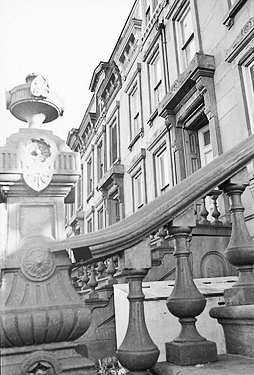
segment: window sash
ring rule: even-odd
[[[89,219],[87,222],[87,233],[89,233],[93,232],[93,223],[92,219]]]
[[[186,68],[194,56],[196,49],[194,37],[194,30],[193,26],[191,10],[189,6],[182,15],[178,21],[178,29],[179,49],[181,56],[180,61],[181,59],[181,72]]]
[[[102,177],[104,172],[104,163],[103,146],[103,142],[101,142],[98,146],[97,151],[97,155],[98,171],[98,179],[99,181]]]
[[[140,172],[139,174],[134,177],[134,192],[135,198],[134,196],[135,206],[136,208],[140,208],[143,204],[143,188],[142,177],[142,173]]]
[[[156,176],[155,183],[156,195],[160,192],[164,192],[168,186],[172,184],[172,176],[170,172],[170,155],[168,151],[168,149],[164,144],[164,146],[160,148],[161,149],[154,154],[154,159],[155,165],[154,163],[155,171],[155,178]]]
[[[202,168],[205,165],[209,164],[213,159],[212,145],[210,135],[209,125],[206,126],[202,128],[198,131],[199,145],[200,154],[201,164]]]
[[[102,208],[98,210],[98,230],[103,229],[104,227],[104,213],[103,206]]]
[[[89,195],[93,190],[93,185],[92,168],[92,159],[89,159],[87,163],[87,189]]]
[[[116,120],[115,120],[110,127],[110,163],[111,165],[117,160],[118,156],[118,147],[117,130],[117,124]]]
[[[160,56],[158,52],[151,62],[150,65],[151,74],[150,79],[150,83],[152,99],[152,111],[154,111],[158,105],[161,100],[163,99],[164,93],[162,81],[162,69]]]
[[[132,91],[130,95],[130,99],[131,105],[130,104],[131,120],[131,132],[132,130],[131,138],[135,137],[139,132],[140,130],[140,126],[139,103],[139,92],[137,84]]]
[[[245,90],[247,106],[248,110],[250,125],[251,125],[252,133],[254,133],[254,62],[250,63],[252,64],[242,66],[243,78]]]

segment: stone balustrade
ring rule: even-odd
[[[146,327],[143,306],[142,280],[152,266],[150,240],[150,236],[169,223],[168,233],[175,240],[176,274],[176,285],[167,303],[169,310],[178,317],[182,326],[182,332],[173,342],[168,344],[168,360],[176,363],[185,364],[186,355],[190,360],[191,364],[200,363],[199,352],[205,357],[205,361],[215,361],[217,357],[215,344],[206,340],[197,331],[195,325],[196,318],[204,309],[205,301],[194,286],[188,260],[189,255],[188,241],[192,228],[196,225],[194,217],[189,221],[179,220],[183,215],[195,202],[210,193],[213,203],[212,217],[214,224],[220,226],[217,204],[218,190],[213,190],[227,181],[235,175],[254,158],[254,151],[253,147],[254,135],[238,145],[186,179],[166,193],[156,199],[131,216],[103,230],[85,235],[81,235],[65,240],[50,244],[49,249],[53,252],[66,248],[71,248],[78,260],[80,265],[98,263],[117,255],[119,259],[118,267],[129,280],[129,294],[128,298],[130,303],[129,324],[125,338],[117,353],[120,362],[133,373],[143,375],[156,363],[159,353],[158,349],[151,339]],[[97,281],[93,278],[95,268],[91,265],[90,272],[90,285],[92,294],[96,293]],[[251,263],[248,257],[248,262],[240,261],[241,271],[250,270]],[[203,207],[201,217],[204,223],[207,219],[208,215]],[[100,264],[97,269],[102,276],[103,272]],[[88,277],[84,274],[84,279],[89,287]]]

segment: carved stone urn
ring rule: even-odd
[[[92,361],[77,353],[86,351],[74,341],[85,333],[90,323],[90,313],[72,286],[69,276],[70,261],[66,249],[52,254],[48,248],[49,244],[65,238],[64,219],[64,200],[78,179],[80,172],[79,154],[71,151],[59,137],[53,135],[52,131],[43,129],[43,124],[55,120],[62,112],[61,101],[50,89],[43,76],[32,74],[27,77],[26,84],[17,86],[7,93],[7,107],[16,118],[28,122],[28,127],[9,137],[4,147],[0,148],[0,171],[1,199],[7,210],[7,224],[6,245],[2,252],[2,281],[0,301],[0,314],[2,361],[2,375],[57,374],[95,374],[95,368]]]

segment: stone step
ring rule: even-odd
[[[152,374],[157,375],[240,375],[254,375],[254,358],[245,357],[244,356],[223,354],[218,356],[218,362],[214,362],[200,365],[190,366],[179,366],[165,362],[158,362],[154,367]]]

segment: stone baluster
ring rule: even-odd
[[[194,205],[194,212],[195,218],[197,225],[200,221],[200,210],[201,212],[200,208],[201,206],[200,202],[196,202]]]
[[[108,279],[107,283],[108,285],[112,285],[116,283],[116,280],[114,280],[114,277],[113,277],[116,271],[115,265],[113,259],[113,257],[110,257],[108,261],[108,265],[106,271],[108,275]]]
[[[222,191],[217,189],[212,191],[208,194],[210,196],[213,202],[213,207],[212,214],[211,214],[214,219],[215,220],[211,223],[214,225],[222,225],[222,223],[219,219],[220,215],[220,213],[218,209],[217,201],[219,196],[221,195]]]
[[[198,223],[203,224],[210,224],[210,221],[207,220],[207,218],[209,214],[209,213],[206,208],[206,200],[205,202],[206,197],[203,197],[201,200],[201,205],[200,218],[200,222]]]
[[[98,279],[102,279],[104,276],[103,277],[103,273],[105,269],[105,267],[104,262],[101,261],[99,262],[98,263],[97,271],[99,275],[98,278]]]
[[[95,290],[98,284],[97,280],[96,279],[96,273],[95,266],[96,265],[92,264],[91,265],[90,279],[88,283],[88,287],[91,289],[89,293],[89,299],[92,299],[99,298],[99,296],[97,292]]]
[[[232,179],[222,187],[229,198],[230,202],[230,210],[232,226],[232,231],[231,238],[225,253],[226,259],[233,265],[237,267],[239,274],[237,283],[232,288],[235,298],[239,298],[241,294],[243,300],[245,300],[244,295],[249,288],[250,292],[248,298],[248,303],[254,303],[254,275],[253,271],[254,257],[254,243],[248,231],[244,217],[244,206],[243,208],[241,197],[247,185],[247,172],[242,171],[241,177],[243,173],[246,177],[246,183],[237,183],[239,178],[236,177],[236,183],[234,183],[234,179]],[[244,182],[244,177],[242,177],[242,178]]]
[[[232,354],[239,354],[245,356],[254,357],[254,342],[253,338],[254,328],[254,274],[253,270],[254,260],[254,243],[248,231],[244,218],[244,208],[242,204],[241,197],[248,183],[248,173],[246,168],[240,172],[224,184],[221,187],[230,199],[230,210],[232,226],[232,231],[230,240],[228,246],[225,251],[225,257],[231,264],[237,267],[239,273],[238,280],[232,288],[224,290],[225,306],[215,307],[210,310],[210,316],[217,319],[223,328],[226,342],[227,353]]]
[[[174,255],[176,259],[176,277],[173,291],[167,302],[168,309],[174,316],[178,317],[181,325],[181,330],[179,335],[171,342],[166,343],[166,357],[167,361],[178,365],[194,365],[200,363],[212,362],[217,360],[217,353],[216,344],[207,340],[198,333],[196,326],[196,317],[202,313],[206,304],[206,299],[198,290],[193,280],[189,264],[189,259],[190,252],[188,243],[192,229],[195,225],[194,211],[190,210],[170,223],[168,231],[175,241],[175,250]]]
[[[83,270],[82,285],[82,290],[86,289],[88,287],[88,283],[89,279],[87,271],[87,266],[83,266]]]
[[[142,291],[142,282],[148,271],[151,266],[151,261],[150,240],[146,239],[127,251],[125,251],[119,260],[123,265],[121,268],[128,272],[129,291],[128,298],[130,306],[129,313],[129,321],[127,331],[124,339],[116,354],[121,364],[133,374],[138,375],[147,374],[147,370],[151,368],[156,363],[159,356],[159,349],[153,342],[148,332],[145,321],[144,306],[144,295]],[[144,268],[140,268],[141,264]]]

